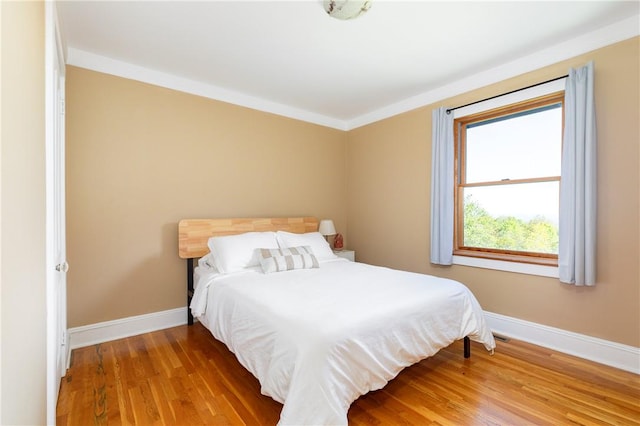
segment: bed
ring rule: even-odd
[[[465,339],[465,357],[469,357],[469,339],[482,343],[491,352],[496,346],[477,299],[464,285],[456,281],[349,261],[335,256],[324,239],[317,231],[318,221],[312,217],[296,218],[232,219],[190,219],[179,222],[179,256],[187,260],[189,323],[194,322],[191,314],[234,353],[240,363],[259,380],[262,393],[283,404],[279,425],[347,424],[347,413],[352,402],[365,393],[382,388],[404,368],[432,355],[457,340]]]

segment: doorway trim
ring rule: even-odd
[[[61,378],[66,372],[66,362],[59,362],[67,359],[69,349],[66,322],[66,263],[64,226],[60,228],[55,219],[59,214],[64,222],[64,107],[65,67],[64,54],[55,4],[52,0],[44,2],[45,14],[45,135],[46,217],[46,332],[47,336],[46,349],[46,421],[48,425],[56,425],[56,410]],[[58,195],[61,199],[56,210],[56,183],[61,191]],[[57,237],[62,239],[61,251],[59,247]],[[59,146],[59,157],[56,158],[56,146]],[[59,254],[62,251],[62,261]]]

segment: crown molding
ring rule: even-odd
[[[312,112],[237,92],[213,85],[185,78],[92,53],[71,47],[69,47],[67,53],[67,64],[91,70],[158,86],[257,110],[340,130],[347,130],[344,121]]]
[[[396,115],[492,84],[563,61],[600,48],[640,35],[640,15],[636,15],[586,34],[539,51],[535,53],[484,71],[479,72],[467,77],[363,115],[347,122],[346,127],[350,130]]]
[[[340,130],[347,131],[427,105],[526,73],[633,37],[640,35],[639,14],[575,38],[539,51],[535,53],[481,72],[434,89],[349,120],[343,120],[248,95],[216,86],[124,62],[71,47],[67,48],[67,64],[204,97],[286,117]]]

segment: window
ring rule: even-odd
[[[563,91],[530,100],[457,118],[454,122],[455,154],[455,194],[454,255],[458,255],[557,266],[559,198],[563,121]]]

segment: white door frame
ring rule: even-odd
[[[61,379],[66,374],[66,362],[68,355],[66,312],[66,269],[65,213],[64,152],[65,125],[64,114],[65,74],[64,55],[59,30],[55,2],[51,0],[46,0],[45,5],[45,153],[46,187],[46,316],[47,343],[46,366],[46,394],[47,398],[46,419],[48,425],[56,425],[56,409]]]

